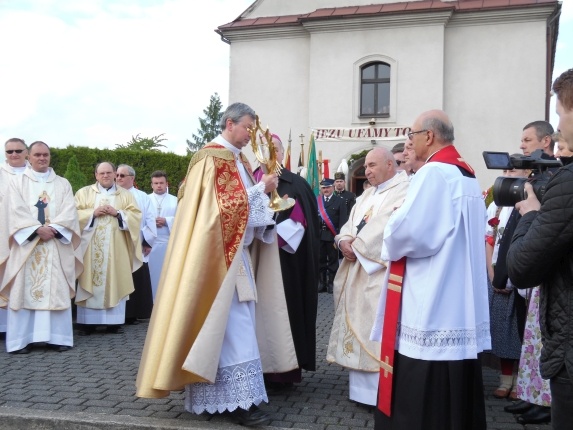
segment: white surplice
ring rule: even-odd
[[[395,261],[406,255],[406,273],[404,279],[396,348],[402,355],[416,359],[437,361],[475,359],[480,352],[491,348],[484,233],[486,226],[486,210],[479,186],[475,179],[460,176],[459,167],[439,162],[429,162],[422,167],[412,179],[404,204],[396,210],[386,225],[381,256],[384,260]],[[381,340],[389,270],[385,278],[371,339]]]
[[[152,211],[155,217],[162,217],[166,219],[166,225],[157,228],[157,236],[151,251],[148,257],[148,264],[152,287],[153,299],[155,299],[158,286],[169,239],[173,225],[177,208],[178,198],[166,192],[161,195],[154,193],[149,194],[150,198]]]

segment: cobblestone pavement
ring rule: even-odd
[[[235,427],[227,416],[192,415],[184,411],[183,392],[177,392],[164,399],[141,399],[135,397],[135,380],[148,323],[144,322],[137,325],[127,325],[121,334],[98,333],[85,337],[75,336],[75,348],[66,352],[57,352],[38,345],[27,355],[6,354],[4,345],[0,353],[0,429],[76,429],[89,430],[98,428],[117,429],[181,429],[185,428],[226,429]],[[274,417],[270,427],[325,430],[340,430],[374,428],[373,416],[370,410],[348,401],[348,373],[336,365],[325,362],[326,349],[333,315],[332,295],[320,293],[317,323],[317,353],[318,367],[316,372],[303,372],[303,382],[291,390],[280,394],[269,395],[269,403],[261,407]],[[506,401],[493,398],[490,394],[495,388],[498,380],[497,371],[484,365],[484,376],[488,426],[490,430],[550,429],[550,425],[524,426],[517,424],[514,416],[503,411]]]

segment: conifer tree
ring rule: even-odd
[[[203,110],[206,118],[199,118],[200,127],[197,131],[197,135],[192,134],[193,141],[187,140],[188,153],[195,152],[202,148],[206,143],[210,142],[221,133],[219,122],[223,114],[222,109],[222,105],[218,93],[216,93],[210,97],[210,102],[207,108]]]

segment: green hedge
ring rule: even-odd
[[[116,165],[125,164],[132,166],[136,172],[136,184],[139,189],[147,193],[152,192],[151,183],[151,173],[157,170],[165,170],[169,180],[169,194],[177,195],[179,183],[183,180],[187,171],[191,156],[182,156],[172,153],[167,153],[152,151],[142,151],[119,149],[115,150],[109,149],[102,149],[83,147],[69,146],[65,149],[57,148],[51,148],[51,165],[59,176],[65,176],[69,161],[74,156],[76,157],[81,171],[86,178],[84,186],[95,183],[95,167],[99,162],[108,161]],[[77,184],[74,184],[74,191],[76,191]]]

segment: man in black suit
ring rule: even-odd
[[[345,189],[346,185],[345,174],[342,172],[336,172],[334,176],[334,190],[336,195],[340,197],[345,201],[347,212],[349,215],[356,201],[356,194],[352,192]]]
[[[318,197],[318,209],[321,228],[320,235],[320,250],[319,255],[320,277],[319,292],[327,291],[332,294],[333,288],[333,281],[339,266],[338,250],[334,246],[334,237],[339,233],[340,229],[346,222],[348,218],[348,212],[345,200],[334,193],[334,180],[326,178],[321,182],[321,196]]]

